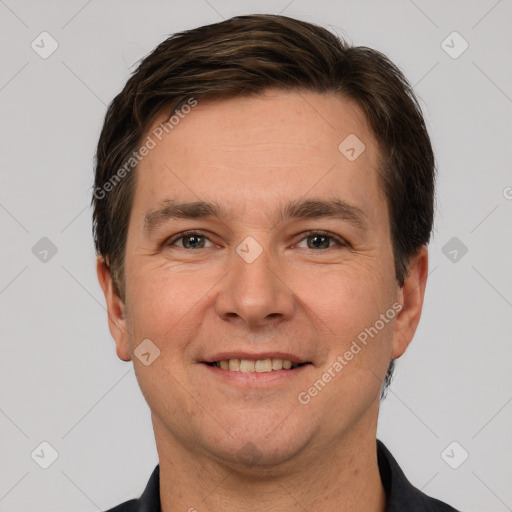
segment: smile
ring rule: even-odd
[[[294,369],[306,363],[293,363],[289,360],[277,358],[253,360],[247,359],[228,359],[207,363],[208,365],[228,371],[247,373],[265,373],[273,371]]]

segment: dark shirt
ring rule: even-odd
[[[395,459],[381,441],[377,439],[377,449],[379,470],[386,495],[386,505],[385,512],[458,512],[454,508],[421,492],[408,481]],[[105,512],[161,512],[159,489],[159,465],[157,465],[153,472],[143,493],[139,499],[132,499]]]

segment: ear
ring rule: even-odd
[[[131,354],[126,323],[125,312],[125,306],[123,302],[116,292],[113,283],[111,274],[102,255],[97,256],[97,276],[105,297],[107,308],[109,329],[116,344],[116,351],[119,358],[124,361],[131,361]]]
[[[410,258],[408,269],[408,274],[403,286],[400,290],[398,300],[402,307],[396,318],[394,328],[394,332],[392,350],[392,358],[398,358],[404,354],[413,337],[419,322],[422,310],[428,272],[428,252],[427,248],[424,244],[413,257]]]

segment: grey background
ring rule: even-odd
[[[136,383],[132,363],[118,361],[108,329],[103,296],[96,280],[89,205],[93,180],[92,161],[106,106],[124,85],[133,63],[173,32],[245,13],[262,12],[281,13],[325,25],[354,43],[381,49],[404,70],[422,101],[438,160],[438,204],[434,237],[430,247],[430,275],[422,319],[413,344],[399,363],[392,391],[382,407],[378,436],[387,444],[414,485],[464,511],[512,511],[512,385],[511,364],[512,252],[511,222],[512,212],[511,136],[512,92],[512,0],[450,1],[238,1],[229,0],[147,1],[46,1],[0,0],[0,232],[2,236],[0,255],[0,512],[96,511],[140,495],[157,460],[149,410]],[[45,60],[30,47],[45,30],[58,42],[58,49]],[[456,30],[470,45],[457,59],[447,54],[441,43]],[[46,440],[60,455],[48,469],[42,469],[31,456],[35,449],[41,460],[50,455],[39,446]],[[447,40],[453,54],[463,48],[458,36]],[[447,465],[460,463],[464,449],[470,456],[457,470]],[[58,252],[40,253],[47,245],[50,239]],[[454,450],[443,451],[453,440],[458,443]]]

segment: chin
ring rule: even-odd
[[[299,425],[290,417],[285,415],[273,421],[259,422],[250,424],[244,423],[228,430],[229,434],[223,433],[220,440],[208,439],[208,451],[217,458],[231,466],[235,466],[240,470],[247,470],[253,472],[264,469],[269,469],[284,464],[297,455],[309,444],[310,438],[304,424]]]
[[[221,461],[232,469],[242,473],[251,474],[257,474],[264,471],[265,475],[269,476],[269,470],[273,470],[274,477],[280,467],[284,473],[288,471],[283,467],[297,454],[301,452],[301,447],[291,445],[275,447],[264,446],[260,443],[256,443],[249,440],[243,445],[236,444],[229,447],[214,447],[213,454]]]

